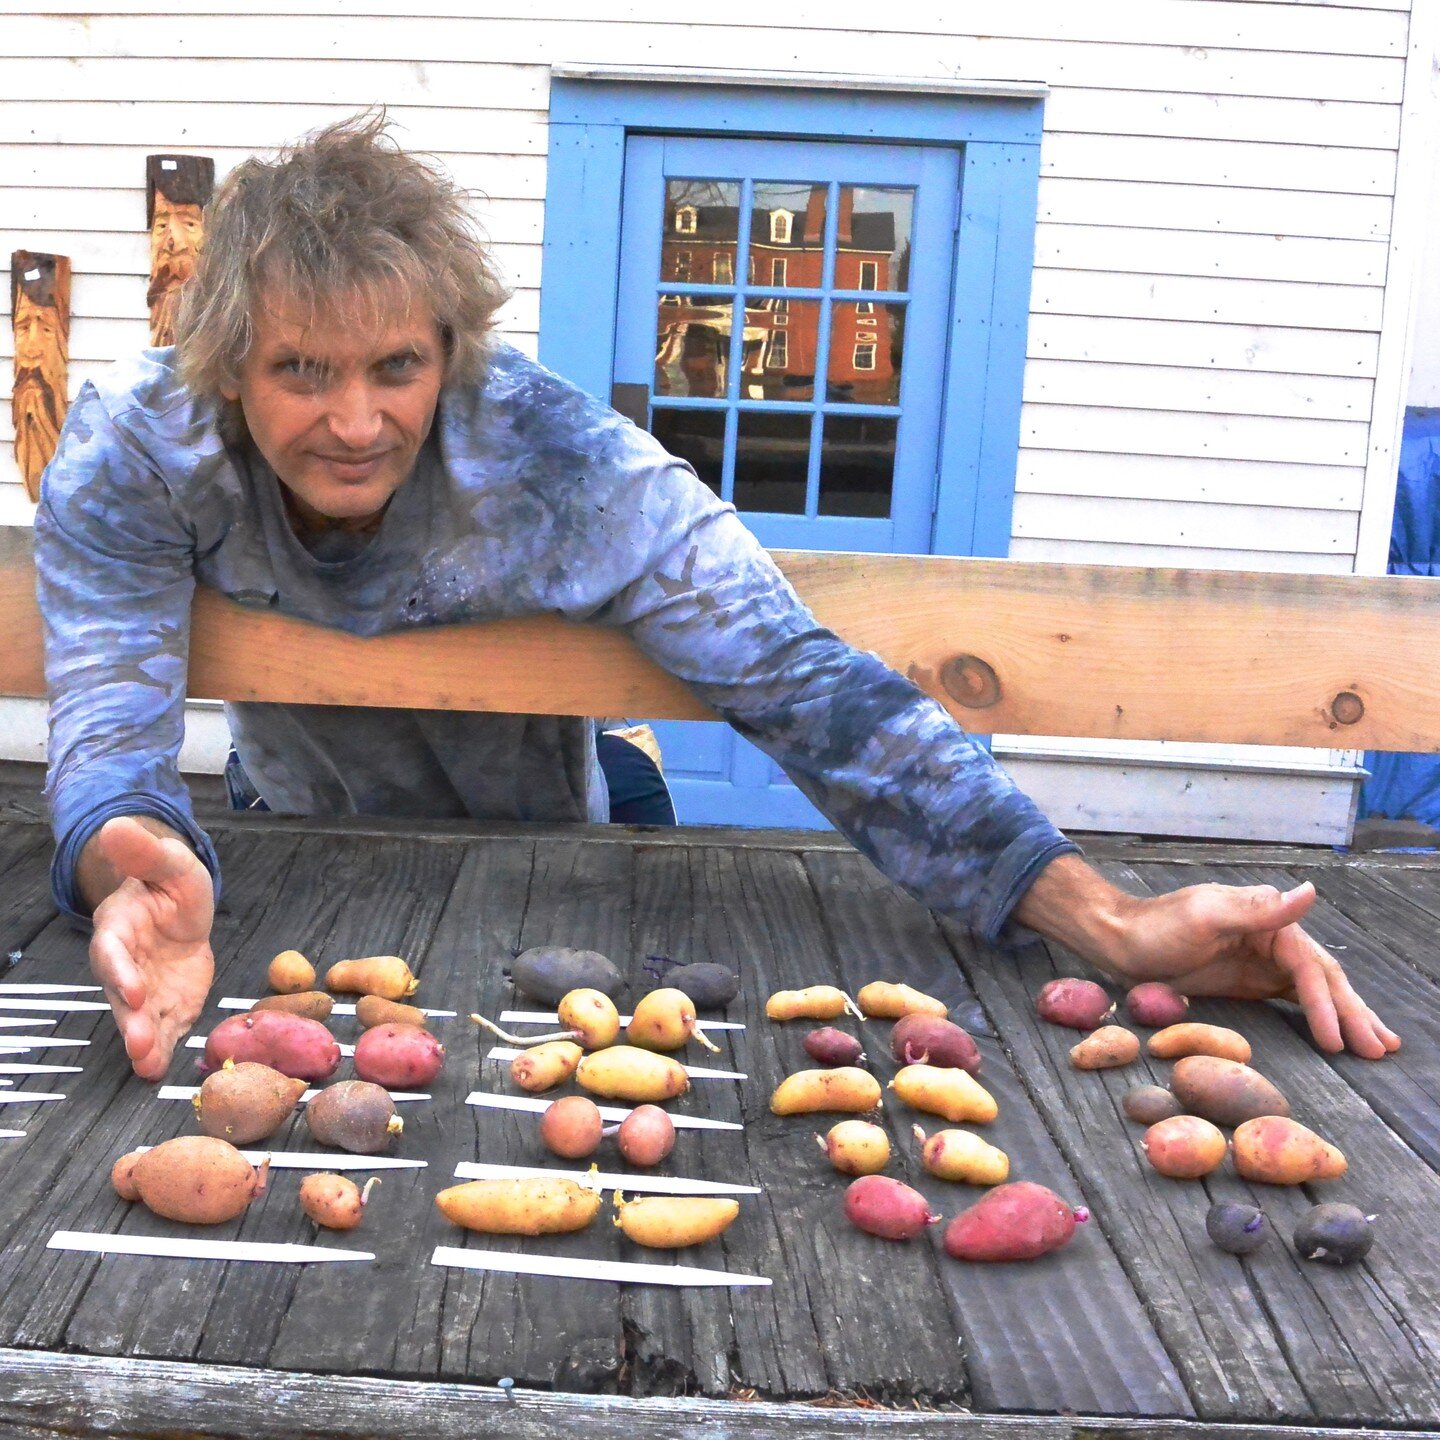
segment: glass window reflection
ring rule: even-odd
[[[690,462],[701,480],[719,496],[722,492],[726,414],[724,410],[672,409],[657,407],[652,412],[651,432],[669,453]]]
[[[727,394],[730,340],[732,325],[732,302],[727,298],[662,295],[657,306],[657,317],[654,395],[659,396],[722,398]]]
[[[869,313],[860,313],[861,302],[832,301],[831,326],[826,396],[830,402],[875,405],[893,405],[899,402],[906,306],[902,304],[869,305]]]
[[[812,417],[809,413],[743,411],[739,412],[734,475],[733,503],[741,510],[800,515],[805,513]]]
[[[823,248],[828,185],[777,181],[755,181],[753,188],[748,274],[750,284],[818,288],[823,278]]]
[[[739,182],[702,178],[669,178],[666,183],[660,281],[709,283],[722,255],[733,276],[738,239],[738,225],[741,188]]]
[[[839,208],[834,283],[836,289],[899,291],[908,289],[911,233],[914,197],[914,189],[843,185],[839,189]]]
[[[805,401],[814,399],[819,302],[753,296],[746,299],[742,368],[739,390],[741,399]]]
[[[898,421],[893,417],[830,414],[825,417],[822,439],[818,510],[819,515],[882,518],[890,517]]]

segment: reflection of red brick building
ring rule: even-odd
[[[744,398],[806,400],[814,397],[821,301],[768,297],[757,299],[745,309],[740,395]],[[719,397],[725,395],[732,329],[731,308],[722,297],[663,295],[657,325],[656,393]],[[849,399],[859,403],[895,403],[904,307],[853,300],[832,303],[829,375],[830,399]],[[670,182],[662,246],[661,283],[724,285],[736,283],[737,206],[697,202],[717,198],[715,182],[695,182],[697,204],[675,194],[686,182]],[[823,236],[827,186],[809,186],[804,210],[754,208],[752,212],[746,282],[752,286],[819,289],[823,278]],[[855,211],[853,187],[841,186],[833,290],[899,290],[906,284],[909,233],[903,234],[896,259],[897,216],[887,211]]]

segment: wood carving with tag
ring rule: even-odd
[[[150,155],[146,162],[147,222],[150,228],[150,278],[147,296],[152,346],[171,346],[175,341],[174,323],[181,288],[193,273],[204,238],[204,210],[214,190],[214,162],[210,157],[187,155]]]
[[[68,337],[70,314],[71,265],[67,257],[19,250],[11,254],[11,296],[14,339],[14,376],[12,394],[15,457],[31,502],[38,500],[41,474],[54,453],[68,406]]]

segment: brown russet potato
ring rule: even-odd
[[[571,1095],[553,1101],[543,1113],[539,1128],[541,1141],[555,1154],[568,1159],[585,1158],[593,1154],[600,1144],[604,1129],[603,1120],[597,1106],[588,1097]]]
[[[901,1064],[923,1063],[946,1068],[959,1068],[977,1076],[981,1067],[981,1056],[974,1040],[963,1028],[946,1019],[928,1015],[911,1015],[901,1018],[891,1030],[890,1045],[892,1056]]]
[[[891,1151],[888,1135],[883,1128],[871,1122],[851,1119],[833,1125],[824,1137],[816,1136],[817,1141],[834,1169],[840,1173],[853,1176],[874,1174],[883,1170],[889,1162]]]
[[[1147,1126],[1183,1113],[1185,1108],[1170,1090],[1154,1084],[1134,1086],[1122,1098],[1122,1107],[1128,1119]]]
[[[1345,1173],[1348,1163],[1342,1152],[1305,1126],[1286,1117],[1262,1116],[1244,1122],[1235,1129],[1232,1140],[1233,1157],[1236,1171],[1243,1179],[1278,1185],[1294,1185],[1335,1178]]]
[[[999,1109],[992,1095],[965,1070],[920,1064],[904,1066],[889,1084],[899,1098],[916,1109],[935,1114],[953,1123],[988,1123],[996,1118]]]
[[[900,1241],[912,1239],[930,1225],[938,1223],[942,1217],[931,1209],[925,1197],[919,1192],[895,1179],[871,1173],[854,1181],[847,1187],[843,1200],[844,1215],[856,1228],[882,1239]]]
[[[356,1001],[356,1018],[361,1028],[370,1029],[383,1024],[410,1025],[419,1028],[425,1028],[427,1019],[423,1009],[374,995],[365,995]]]
[[[558,1003],[557,1009],[560,1022],[586,1050],[597,1050],[614,1045],[620,1030],[619,1013],[611,999],[600,990],[589,988],[570,990]]]
[[[270,1010],[299,1015],[322,1022],[330,1018],[334,1004],[333,997],[322,991],[302,991],[294,993],[283,993],[261,998],[251,1007],[252,1011]]]
[[[139,1198],[154,1214],[183,1223],[203,1225],[220,1224],[235,1218],[265,1189],[268,1158],[256,1170],[229,1141],[209,1136],[183,1136],[164,1143],[138,1156],[132,1168],[133,1186]]]
[[[616,1045],[585,1055],[578,1066],[575,1078],[583,1088],[603,1097],[638,1102],[655,1102],[675,1098],[687,1092],[690,1086],[689,1076],[682,1065],[667,1056],[633,1046]]]
[[[766,1004],[767,1017],[778,1022],[799,1019],[830,1020],[848,1012],[860,1018],[862,1013],[846,993],[831,985],[816,985],[801,989],[776,992],[769,997]]]
[[[861,1042],[855,1037],[831,1025],[810,1031],[804,1038],[803,1046],[807,1054],[819,1064],[829,1066],[848,1066],[858,1064],[866,1058]]]
[[[866,1070],[852,1066],[826,1069],[809,1069],[793,1073],[780,1082],[772,1094],[770,1105],[772,1113],[782,1115],[828,1111],[864,1113],[881,1108],[881,1088],[878,1080]]]
[[[1227,1152],[1226,1136],[1213,1123],[1197,1116],[1182,1114],[1158,1122],[1147,1129],[1141,1145],[1149,1162],[1159,1173],[1171,1178],[1194,1179],[1210,1173],[1221,1165]]]
[[[1147,1043],[1148,1052],[1157,1058],[1176,1059],[1194,1055],[1206,1055],[1247,1064],[1253,1056],[1249,1042],[1234,1029],[1195,1022],[1184,1022],[1167,1027],[1151,1035]]]
[[[913,1133],[922,1146],[921,1158],[924,1168],[938,1179],[981,1186],[994,1186],[1005,1182],[1009,1177],[1010,1162],[1007,1154],[970,1132],[956,1129],[941,1130],[928,1137],[922,1128],[916,1124]]]
[[[614,1222],[631,1241],[649,1248],[675,1249],[705,1243],[718,1237],[738,1217],[739,1205],[735,1199],[704,1197],[651,1196],[628,1201],[618,1191],[615,1198],[617,1214]]]
[[[1035,1259],[1068,1245],[1078,1225],[1089,1219],[1086,1207],[1072,1207],[1047,1187],[1024,1180],[999,1185],[975,1204],[955,1216],[946,1229],[942,1242],[947,1253],[957,1259],[976,1262],[1003,1262]]]
[[[591,1224],[601,1205],[601,1193],[567,1178],[518,1178],[470,1181],[441,1191],[436,1197],[436,1206],[448,1220],[465,1228],[483,1233],[529,1235],[576,1232]]]
[[[641,1104],[621,1121],[615,1134],[616,1143],[624,1159],[630,1164],[645,1168],[661,1163],[673,1149],[676,1138],[676,1129],[669,1115],[655,1104]]]
[[[875,981],[862,986],[855,998],[867,1018],[898,1019],[914,1014],[928,1015],[944,1019],[949,1011],[945,1002],[902,983]]]
[[[358,1077],[389,1089],[413,1090],[428,1084],[441,1072],[445,1057],[445,1048],[430,1031],[411,1026],[386,1023],[364,1031],[357,1041],[354,1053],[354,1068]]]
[[[1094,1031],[1070,1050],[1070,1061],[1075,1068],[1085,1070],[1118,1068],[1131,1064],[1140,1056],[1140,1038],[1122,1026],[1106,1025]]]
[[[340,961],[327,970],[324,981],[326,988],[334,992],[377,996],[394,1001],[404,1000],[416,992],[420,983],[403,958],[395,956],[373,956]]]
[[[351,1231],[361,1223],[372,1187],[380,1183],[378,1176],[370,1178],[362,1191],[350,1178],[335,1173],[308,1174],[301,1183],[299,1193],[301,1207],[311,1220],[325,1228]]]
[[[693,1001],[681,989],[666,987],[647,992],[635,1003],[631,1020],[626,1029],[626,1043],[655,1051],[671,1051],[681,1048],[696,1032],[697,1013]]]
[[[273,1135],[292,1115],[307,1087],[305,1080],[287,1076],[267,1065],[248,1061],[237,1063],[227,1060],[221,1068],[206,1077],[192,1101],[202,1133],[224,1139],[237,1146],[247,1145]]]
[[[315,1083],[329,1079],[340,1063],[340,1049],[330,1031],[320,1021],[274,1011],[250,1011],[221,1021],[208,1036],[200,1068],[208,1073],[219,1069],[226,1060],[259,1062],[286,1075]]]
[[[1134,1023],[1149,1028],[1167,1027],[1183,1021],[1189,1007],[1189,999],[1164,982],[1151,981],[1140,984],[1130,989],[1125,998],[1126,1011]]]
[[[540,1093],[566,1081],[573,1076],[584,1054],[580,1046],[572,1041],[552,1041],[533,1046],[521,1052],[511,1063],[510,1070],[511,1076],[520,1087],[530,1093]]]
[[[267,981],[273,991],[280,994],[290,994],[308,991],[314,986],[316,975],[315,968],[303,954],[293,949],[280,952],[271,961],[267,969]]]
[[[1070,977],[1053,979],[1042,987],[1036,998],[1036,1009],[1041,1018],[1054,1024],[1086,1031],[1097,1028],[1113,1015],[1115,1004],[1106,991],[1096,982]]]
[[[389,1147],[394,1137],[403,1133],[403,1119],[397,1114],[393,1100],[384,1088],[367,1080],[340,1081],[322,1090],[306,1107],[306,1119],[309,1130],[318,1142],[359,1154],[377,1154]]]
[[[1180,1058],[1173,1067],[1170,1088],[1188,1113],[1200,1116],[1217,1124],[1233,1127],[1260,1116],[1290,1116],[1290,1106],[1283,1094],[1265,1077],[1242,1063],[1207,1055],[1195,1055]]]

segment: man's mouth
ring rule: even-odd
[[[317,456],[331,472],[344,479],[359,479],[368,478],[389,452],[377,452],[372,454],[338,456],[321,453]]]

